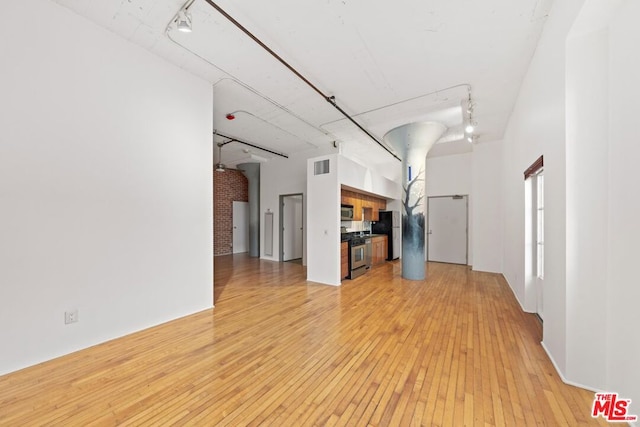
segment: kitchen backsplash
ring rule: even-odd
[[[370,231],[371,227],[371,222],[369,221],[341,221],[341,225],[342,227],[346,227],[348,232]]]

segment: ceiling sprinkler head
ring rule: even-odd
[[[233,113],[229,113],[226,115],[226,119],[229,120],[233,120],[235,119],[235,115],[231,114]]]

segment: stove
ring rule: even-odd
[[[358,234],[353,236],[349,240],[349,278],[353,279],[360,276],[370,269],[371,263],[371,238],[366,236],[362,236]]]

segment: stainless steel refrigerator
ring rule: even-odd
[[[399,211],[379,211],[379,220],[372,224],[372,234],[383,234],[388,236],[388,255],[387,260],[391,260],[398,259],[400,255],[401,241],[401,219]]]

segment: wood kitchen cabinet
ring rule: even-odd
[[[380,209],[381,204],[378,200],[382,200],[382,204],[386,207],[386,201],[380,199],[376,199],[371,202],[370,207],[364,208],[364,220],[371,221],[379,221],[379,214],[380,210],[384,210],[384,208]]]
[[[347,190],[342,190],[341,193],[341,202],[342,204],[353,205],[353,200],[355,193],[352,192]]]
[[[364,215],[363,219],[367,221],[378,221],[379,219],[379,210],[376,208],[372,208],[368,207],[370,208],[364,208]]]
[[[354,221],[361,221],[363,220],[362,213],[362,201],[361,199],[357,197],[353,197],[352,200],[352,204],[354,207]]]
[[[349,272],[348,255],[348,242],[341,242],[341,279],[343,279],[348,276]]]
[[[375,221],[378,219],[374,219],[377,215],[377,208],[374,196],[365,195],[361,195],[362,204],[363,212],[363,219],[367,221]]]
[[[379,221],[379,210],[386,210],[386,200],[382,198],[347,190],[341,190],[341,203],[354,206],[354,221],[360,221],[364,220],[369,221]]]
[[[387,236],[376,236],[371,238],[372,250],[371,262],[372,266],[374,266],[385,262],[387,258],[388,248],[388,240]]]

